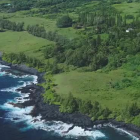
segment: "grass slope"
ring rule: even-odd
[[[136,16],[137,15],[140,13],[140,3],[136,2],[130,3],[125,3],[127,2],[119,4],[114,4],[113,6],[124,15],[127,14],[125,15],[130,15],[128,14]]]
[[[71,39],[77,37],[77,36],[76,32],[78,32],[71,27],[67,28],[57,28],[56,24],[56,20],[48,19],[37,17],[28,17],[24,16],[22,17],[16,16],[14,16],[8,19],[15,22],[24,22],[25,24],[25,28],[29,25],[34,25],[38,24],[44,26],[47,32],[48,31],[56,31],[61,35],[66,36],[66,37]]]
[[[29,56],[34,56],[38,57],[43,58],[42,56],[42,52],[40,51],[39,51],[42,47],[42,46],[51,44],[53,43],[45,39],[40,38],[33,36],[26,32],[17,32],[7,31],[5,32],[1,32],[0,35],[0,51],[9,52],[15,52],[13,53],[24,52],[26,54],[31,55]]]
[[[9,1],[11,0],[0,0],[0,4],[7,3],[11,2]]]
[[[117,89],[112,88],[112,84],[115,84],[116,82],[120,82],[127,77],[124,76],[129,73],[123,69],[117,69],[119,70],[115,70],[108,73],[100,72],[79,72],[75,71],[67,73],[65,73],[57,75],[54,76],[55,82],[57,85],[55,88],[56,92],[61,95],[65,97],[66,96],[71,92],[74,96],[80,98],[84,100],[90,99],[92,101],[98,101],[104,106],[106,106],[110,108],[111,109],[117,108],[117,109],[121,108],[125,105],[132,102],[132,101],[136,101],[139,102],[140,100],[140,99],[136,98],[136,97],[140,96],[139,92],[139,88],[132,86],[125,88],[117,90]],[[131,80],[135,80],[135,78],[131,77],[130,78]],[[140,81],[140,79],[138,76],[137,80]]]

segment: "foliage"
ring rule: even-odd
[[[10,54],[4,53],[2,59],[6,61],[7,62],[17,64],[23,64],[27,63],[30,67],[35,67],[39,69],[43,67],[44,64],[41,62],[41,60],[34,58],[29,57],[27,56],[23,53],[16,54],[14,53],[8,53]]]
[[[0,26],[1,36],[5,35],[5,42],[1,44],[2,51],[6,49],[6,52],[15,52],[13,53],[4,53],[3,58],[5,61],[16,64],[26,64],[29,66],[37,68],[38,70],[52,74],[56,74],[64,71],[68,72],[61,74],[69,76],[61,79],[58,84],[62,81],[62,87],[57,88],[51,75],[46,75],[46,81],[43,85],[45,89],[45,93],[43,94],[44,102],[51,104],[56,104],[60,106],[60,111],[69,113],[80,112],[89,116],[94,120],[101,119],[109,119],[111,118],[128,123],[132,123],[139,126],[140,122],[139,118],[140,114],[139,94],[140,58],[140,30],[139,5],[138,0],[134,2],[130,0],[118,1],[113,0],[109,1],[79,0],[12,0],[9,2],[0,4],[0,9],[2,18],[0,20]],[[18,31],[17,40],[12,39],[12,43],[8,40],[6,35],[11,33],[13,31]],[[30,40],[27,44],[25,37],[21,43],[21,37],[27,35],[28,31]],[[18,23],[19,20],[26,21],[25,27],[27,31],[23,32],[22,36],[19,32],[24,30],[24,23]],[[79,74],[71,74],[71,67],[79,70]],[[47,44],[48,40],[53,42],[51,46]],[[8,42],[11,43],[14,47],[7,46]],[[36,36],[35,40],[32,40],[31,36]],[[45,45],[40,42],[46,41]],[[19,42],[22,47],[19,48]],[[42,47],[33,47],[38,46],[42,45]],[[27,49],[23,49],[25,45]],[[127,106],[126,102],[130,102]],[[88,72],[90,71],[97,71],[95,72]],[[67,35],[69,39],[66,38]],[[57,92],[59,90],[62,92]]]
[[[58,19],[57,23],[56,23],[59,28],[71,27],[72,26],[72,22],[73,22],[71,18],[67,15],[65,16],[64,16]]]
[[[126,78],[124,79],[123,79],[119,82],[117,82],[113,84],[112,85],[113,88],[117,89],[117,90],[126,88],[132,86],[133,83],[131,82],[133,81],[127,78]]]
[[[60,111],[63,112],[74,113],[72,112],[78,111],[78,104],[76,98],[75,99],[71,93],[68,95],[68,98],[62,100],[61,102]]]
[[[20,23],[18,23],[12,22],[8,20],[0,19],[0,28],[2,29],[6,29],[16,31],[21,31],[25,30],[23,29],[24,25],[24,22]]]
[[[49,31],[47,32],[43,26],[35,25],[28,25],[27,27],[27,31],[31,34],[38,37],[41,37],[48,40],[56,42],[60,44],[62,44],[66,42],[68,40],[66,38],[60,35],[55,32]]]
[[[72,9],[81,5],[85,3],[87,3],[95,0],[70,0],[72,1],[66,0],[52,0],[54,1],[50,0],[23,0],[25,1],[19,0],[11,0],[11,6],[9,7],[8,8],[10,12],[14,12],[22,10],[29,10],[33,8],[33,7],[38,8],[43,8],[47,9],[43,12],[53,13],[57,13],[62,11],[60,10],[66,10],[68,8],[72,8]]]

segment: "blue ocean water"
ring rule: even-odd
[[[29,107],[21,109],[13,106],[8,103],[11,102],[23,102],[29,99],[24,99],[30,95],[26,94],[17,93],[16,90],[19,87],[25,86],[26,85],[31,83],[29,82],[36,82],[36,77],[27,75],[25,76],[19,77],[11,75],[5,73],[0,71],[0,140],[76,140],[74,139],[83,140],[136,140],[136,138],[121,131],[110,127],[106,127],[99,130],[85,131],[81,128],[79,127],[75,127],[67,134],[63,134],[63,132],[68,130],[68,128],[72,126],[72,124],[68,124],[61,122],[54,122],[56,121],[50,122],[45,122],[40,120],[41,115],[36,118],[32,118],[29,114],[33,108],[34,107]],[[40,121],[36,122],[32,121],[36,119]],[[3,66],[0,65],[0,70]]]

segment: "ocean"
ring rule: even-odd
[[[67,124],[63,122],[54,121],[50,121],[46,122],[42,120],[41,121],[41,116],[35,117],[37,118],[31,118],[33,117],[28,114],[32,111],[33,107],[33,106],[22,108],[15,107],[8,103],[12,102],[16,103],[17,102],[23,102],[27,100],[29,100],[28,97],[30,93],[26,94],[22,93],[16,91],[17,88],[23,87],[32,83],[37,83],[37,77],[32,75],[17,76],[10,74],[1,71],[5,66],[1,65],[0,66],[0,140],[137,140],[137,138],[125,132],[120,129],[116,129],[109,126],[99,129],[94,129],[85,131],[80,127],[76,126],[66,134],[62,133],[67,130],[74,124]],[[38,121],[33,121],[36,120]]]

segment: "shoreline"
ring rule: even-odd
[[[70,123],[75,124],[72,126],[78,126],[83,128],[86,130],[91,127],[97,129],[101,128],[102,127],[106,124],[111,127],[116,129],[120,129],[123,131],[127,131],[123,133],[126,133],[130,135],[130,134],[137,138],[140,140],[140,128],[132,124],[127,124],[123,122],[117,122],[117,121],[112,119],[108,120],[103,120],[91,121],[91,118],[78,112],[72,113],[73,114],[65,113],[61,113],[59,110],[59,106],[55,105],[50,105],[43,102],[43,98],[42,94],[44,93],[44,88],[39,86],[35,84],[30,84],[32,85],[27,85],[24,87],[18,89],[16,90],[21,92],[21,93],[25,94],[30,92],[29,99],[31,100],[20,103],[14,104],[17,106],[15,107],[24,108],[33,105],[34,105],[34,109],[32,110],[30,114],[33,117],[37,117],[40,113],[42,117],[41,121],[42,120],[49,121],[62,121],[62,122],[70,124]],[[25,74],[35,75],[38,77],[37,81],[39,82],[37,83],[42,83],[44,81],[43,77],[44,73],[39,73],[36,69],[27,67],[26,65],[19,65],[15,64],[13,65],[4,61],[0,60],[0,64],[11,67],[11,71],[14,70],[21,72],[22,72]]]

